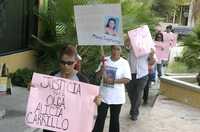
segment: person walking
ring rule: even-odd
[[[111,52],[112,52],[111,56],[105,57],[105,62],[100,64],[97,73],[98,76],[103,78],[103,82],[100,90],[100,94],[102,98],[102,102],[100,106],[98,108],[97,118],[92,132],[103,132],[105,121],[107,114],[108,109],[110,109],[110,117],[109,132],[120,132],[120,128],[119,117],[122,105],[123,104],[125,103],[125,86],[124,84],[128,83],[131,79],[131,75],[130,68],[128,62],[128,61],[121,57],[121,54],[122,50],[120,46],[111,46]]]
[[[129,51],[128,60],[130,65],[132,77],[132,80],[129,82],[128,87],[128,94],[131,105],[130,112],[129,112],[131,121],[132,120],[135,121],[138,119],[139,114],[139,110],[141,103],[142,99],[143,91],[148,79],[148,64],[152,62],[150,61],[153,61],[153,58],[149,55],[148,54],[140,57],[136,57],[134,51],[131,46],[129,38],[127,38],[126,45],[126,46]],[[151,51],[153,51],[152,49]],[[153,53],[149,53],[151,54]]]

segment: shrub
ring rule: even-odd
[[[27,87],[27,84],[31,81],[32,77],[34,71],[26,68],[24,69],[19,69],[14,73],[10,74],[11,78],[12,84],[23,87]]]
[[[183,53],[183,58],[182,56],[181,61],[187,65],[189,69],[193,68],[200,69],[200,24],[196,26],[191,34],[185,38],[184,43],[185,49]]]

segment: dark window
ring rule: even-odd
[[[11,52],[16,52],[20,50],[27,49],[30,42],[31,33],[32,34],[36,34],[37,32],[37,17],[33,15],[33,10],[35,6],[37,9],[38,1],[36,0],[0,0],[0,54],[3,54]]]

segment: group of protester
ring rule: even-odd
[[[157,62],[155,51],[154,47],[151,48],[151,52],[144,56],[140,57],[136,57],[130,43],[130,41],[128,37],[124,45],[129,52],[128,57],[128,61],[121,56],[122,50],[121,46],[115,45],[111,45],[111,55],[103,59],[96,71],[96,76],[102,79],[102,83],[100,86],[100,95],[94,99],[94,103],[96,103],[98,107],[97,115],[93,130],[92,132],[103,132],[105,121],[107,114],[109,108],[110,110],[110,119],[109,132],[119,132],[120,128],[119,117],[122,105],[125,103],[126,96],[125,95],[125,85],[127,85],[128,96],[130,100],[131,107],[129,112],[131,120],[136,121],[139,115],[139,110],[142,100],[142,96],[146,104],[148,100],[148,94],[151,81],[155,80],[155,70],[157,66],[158,76],[159,78],[162,74],[161,67],[162,69],[162,62]],[[60,55],[60,70],[50,75],[88,83],[89,83],[88,79],[80,73],[80,63],[81,59],[78,55],[75,47],[68,45],[61,50]],[[155,41],[163,41],[163,35],[159,30],[155,36]],[[46,130],[42,130],[45,132],[50,132],[52,131]]]

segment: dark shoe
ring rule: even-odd
[[[129,115],[132,116],[132,111],[130,109]]]
[[[144,101],[143,104],[143,105],[147,105],[148,103],[148,101]]]
[[[133,121],[136,121],[137,119],[137,117],[133,116],[132,116],[129,118]]]

